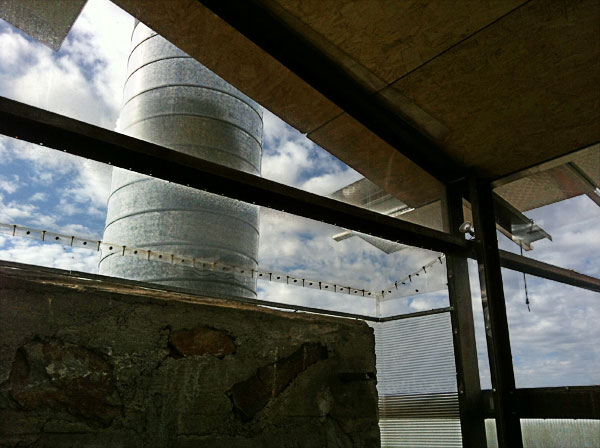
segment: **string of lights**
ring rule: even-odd
[[[261,267],[251,268],[224,263],[216,260],[199,259],[178,254],[156,251],[107,242],[95,239],[53,232],[12,224],[0,223],[0,233],[8,236],[26,238],[51,243],[56,243],[76,248],[82,248],[101,252],[106,255],[129,256],[151,261],[183,266],[196,270],[205,270],[230,274],[237,276],[307,288],[348,295],[380,300],[389,300],[400,296],[413,295],[423,292],[418,288],[413,288],[418,277],[427,274],[435,264],[443,264],[444,254],[438,257],[423,266],[418,270],[395,282],[389,287],[379,291],[317,279],[313,279]],[[406,285],[415,291],[410,294],[397,294]]]

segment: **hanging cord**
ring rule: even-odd
[[[525,303],[527,306],[529,312],[531,311],[530,306],[530,302],[528,296],[528,289],[526,279],[526,275],[524,271],[523,273],[523,277],[525,293]],[[520,243],[520,253],[522,257],[523,255],[523,251],[522,240]]]

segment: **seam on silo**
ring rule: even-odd
[[[146,38],[145,38],[134,46],[131,50],[128,57],[127,63],[127,67],[129,67],[129,65],[130,59],[134,51],[142,44],[148,40],[157,36],[159,35],[156,33]]]
[[[155,243],[149,243],[139,242],[134,245],[138,248],[143,250],[150,247],[161,247],[165,245],[178,246],[194,247],[204,249],[208,248],[213,249],[217,249],[237,255],[247,259],[249,261],[258,265],[258,260],[254,257],[245,253],[234,250],[220,245],[212,244],[204,244],[184,242]],[[120,255],[116,252],[112,252],[101,258],[100,262],[112,255]],[[194,258],[193,256],[190,257]]]
[[[240,281],[236,282],[232,285],[231,281],[226,281],[215,279],[214,277],[218,275],[218,272],[206,271],[199,270],[198,272],[206,273],[208,278],[204,277],[198,277],[154,278],[145,278],[142,280],[137,280],[139,281],[152,283],[153,282],[172,282],[187,281],[200,282],[204,284],[209,283],[218,284],[222,284],[226,285],[230,287],[235,287],[246,290],[250,292],[254,295],[257,295],[255,290],[244,285],[244,283]],[[223,275],[227,275],[227,273],[220,273]],[[233,279],[237,279],[234,275]],[[211,275],[213,278],[210,278]]]
[[[148,177],[149,178],[140,179],[130,182],[127,183],[120,186],[116,189],[111,192],[108,198],[107,202],[110,201],[111,197],[117,192],[122,189],[128,186],[136,184],[142,182],[150,181],[151,180],[157,180],[156,178]]]
[[[169,56],[149,61],[141,65],[131,72],[127,77],[124,83],[124,87],[123,88],[125,89],[128,82],[131,77],[141,69],[150,65],[154,63],[166,60],[177,59],[192,59],[194,62],[198,62],[197,61],[190,57],[186,55],[179,55],[177,56]]]
[[[248,222],[234,216],[222,213],[220,213],[204,209],[200,209],[196,210],[192,209],[174,208],[159,208],[157,209],[150,209],[124,215],[117,218],[106,224],[105,231],[108,227],[116,222],[129,217],[140,215],[148,213],[157,213],[171,211],[179,211],[195,213],[204,213],[223,216],[240,222],[250,227],[259,235],[259,230],[255,226]]]
[[[230,92],[224,90],[218,89],[211,87],[198,84],[190,84],[177,83],[173,84],[169,84],[161,85],[149,88],[144,90],[137,93],[131,97],[122,105],[123,110],[127,104],[134,99],[143,94],[154,90],[158,90],[166,88],[177,87],[187,87],[203,89],[221,93],[236,99],[249,107],[253,111],[257,114],[263,124],[263,119],[261,113],[249,103],[245,101],[241,98],[237,96]]]
[[[262,147],[261,141],[249,132],[240,126],[230,121],[206,115],[199,114],[195,113],[182,113],[173,112],[167,113],[159,114],[148,116],[132,122],[122,129],[123,132],[135,125],[144,121],[150,120],[162,117],[169,117],[182,116],[202,118],[217,121],[231,126],[239,130],[250,137],[261,147]]]

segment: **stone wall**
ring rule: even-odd
[[[74,447],[379,447],[373,331],[363,322],[303,313],[283,312],[238,302],[196,297],[177,292],[160,291],[125,282],[109,281],[97,276],[80,278],[56,271],[3,265],[0,269],[0,446]]]

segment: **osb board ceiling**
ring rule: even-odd
[[[433,58],[468,36],[525,2],[524,0],[508,0],[485,2],[478,0],[458,1],[420,0],[398,1],[374,0],[363,1],[341,0],[266,0],[268,6],[276,3],[332,44],[389,84]]]
[[[528,1],[462,2],[417,1],[397,2],[378,0],[353,2],[337,0],[311,1],[289,0],[264,0],[260,2],[292,30],[340,65],[369,91],[391,104],[392,108],[437,140],[443,149],[463,165],[493,179],[527,168],[600,141],[600,88],[600,40],[598,36],[600,5],[592,0],[576,2],[532,0]],[[231,83],[380,186],[386,189],[411,206],[419,206],[439,197],[440,186],[414,164],[357,122],[246,38],[195,0],[148,1],[114,0],[122,7]]]
[[[587,146],[600,140],[600,41],[599,37],[600,3],[588,1],[574,2],[554,2],[532,1],[394,84],[399,91],[446,125],[451,130],[442,145],[466,167],[476,167],[481,174],[496,178]]]

